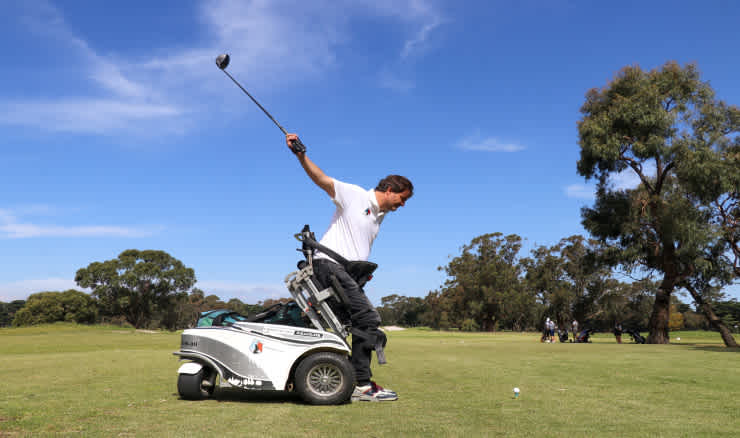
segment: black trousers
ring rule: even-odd
[[[375,333],[380,325],[381,319],[379,314],[366,296],[364,291],[345,270],[343,266],[327,259],[316,259],[313,264],[314,268],[314,273],[320,283],[326,287],[332,284],[330,277],[332,273],[337,278],[349,300],[350,317],[353,328],[371,335]],[[375,343],[375,339],[362,338],[353,334],[352,339],[352,349],[351,362],[354,368],[358,384],[363,385],[370,381],[372,374],[370,368],[372,353]]]

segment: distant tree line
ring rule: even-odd
[[[574,318],[581,326],[609,331],[618,320],[625,327],[645,330],[648,326],[658,283],[648,278],[630,282],[618,281],[605,261],[609,248],[596,241],[575,235],[564,239],[552,246],[538,246],[525,257],[520,254],[523,238],[514,234],[489,233],[475,238],[461,249],[461,254],[451,259],[447,266],[438,268],[449,275],[443,286],[423,297],[384,296],[378,309],[384,324],[409,327],[424,326],[442,330],[484,331],[507,330],[524,331],[541,330],[546,317],[553,319],[560,327],[567,328]],[[201,312],[214,309],[228,309],[244,315],[255,314],[287,298],[249,304],[233,298],[226,302],[195,287],[194,271],[163,251],[126,250],[117,259],[93,263],[77,271],[76,280],[79,285],[92,290],[90,294],[77,290],[37,292],[25,299],[0,304],[0,326],[22,326],[66,321],[83,324],[106,323],[142,328],[175,330],[194,326]],[[693,307],[680,301],[674,296],[671,303],[670,329],[714,329],[696,303]],[[715,298],[708,302],[724,325],[735,331],[740,323],[740,301],[723,299],[723,294],[715,293]]]
[[[563,239],[554,246],[540,246],[532,250],[528,257],[520,257],[521,236],[493,233],[477,237],[461,248],[461,254],[439,269],[445,271],[449,277],[440,289],[431,292],[424,298],[393,295],[383,297],[379,309],[384,324],[410,327],[425,326],[443,330],[484,331],[506,330],[521,331],[539,331],[548,316],[560,327],[570,329],[571,322],[576,319],[582,328],[586,327],[601,331],[610,331],[618,321],[626,328],[647,331],[654,302],[654,295],[659,284],[649,278],[628,282],[615,279],[612,271],[603,261],[607,249],[597,242],[576,235]],[[689,329],[715,329],[696,307],[682,302],[673,295],[671,306],[670,330]],[[740,303],[736,300],[725,300],[721,294],[721,298],[711,303],[717,315],[729,329],[737,331],[736,325],[740,324]]]
[[[4,303],[0,302],[0,326],[25,326],[63,321],[83,324],[106,323],[120,325],[129,325],[138,328],[175,330],[194,326],[201,312],[214,309],[228,309],[246,315],[260,312],[275,303],[286,299],[261,301],[256,304],[247,304],[235,298],[225,302],[215,295],[206,295],[204,291],[193,286],[196,282],[194,271],[164,251],[131,249],[123,252],[115,259],[93,263],[77,271],[75,280],[80,287],[93,290],[90,294],[74,289],[61,292],[48,291],[31,294],[27,299]]]
[[[53,291],[39,292],[30,295],[27,300],[16,300],[9,303],[0,302],[0,327],[34,325],[58,322],[71,322],[81,324],[98,324],[131,325],[124,314],[108,314],[102,310],[98,299],[82,291],[71,289],[63,292]],[[195,326],[201,312],[216,309],[228,309],[244,315],[258,313],[279,302],[287,301],[287,298],[269,299],[253,304],[247,304],[235,298],[225,302],[215,295],[205,295],[202,290],[195,288],[174,302],[175,308],[164,312],[154,311],[150,319],[141,322],[137,328],[176,330]]]
[[[24,307],[26,302],[25,300],[15,300],[8,303],[0,302],[0,327],[3,327],[11,325],[13,319],[18,310]]]
[[[95,297],[78,290],[71,289],[63,292],[41,292],[30,295],[27,300],[16,300],[9,303],[0,302],[0,327],[34,325],[63,321],[84,324],[98,324],[131,325],[123,315],[103,314]],[[468,331],[479,331],[484,324],[470,314],[459,315],[447,310],[450,306],[446,303],[438,307],[448,297],[436,291],[423,298],[391,295],[382,298],[381,306],[377,308],[383,319],[383,324],[410,327],[424,326],[442,330],[454,329]],[[641,286],[615,282],[620,285],[611,293],[605,294],[604,309],[596,310],[599,306],[594,306],[595,314],[581,316],[577,313],[560,313],[560,325],[567,327],[572,318],[579,320],[582,327],[592,327],[599,330],[610,330],[613,321],[608,315],[619,315],[624,326],[645,330],[653,301],[646,291],[640,291]],[[165,315],[158,312],[138,328],[175,330],[194,326],[201,312],[214,309],[227,309],[246,315],[258,313],[278,302],[285,302],[287,298],[275,300],[269,299],[253,304],[247,304],[234,297],[226,302],[214,294],[206,295],[201,289],[195,288],[184,299],[176,301],[176,310],[166,313],[176,315],[174,321],[164,325]],[[556,315],[547,304],[537,301],[531,311],[515,315],[501,315],[497,324],[488,325],[489,330],[541,330],[544,315]],[[671,316],[671,330],[713,330],[705,317],[691,306],[680,301],[674,297]],[[714,303],[717,314],[732,331],[740,334],[740,303],[736,300],[727,300]],[[623,291],[638,291],[631,294],[619,297]]]

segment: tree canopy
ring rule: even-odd
[[[443,295],[450,307],[451,314],[459,315],[463,319],[461,326],[468,319],[467,327],[473,328],[480,324],[480,329],[487,331],[494,329],[499,321],[511,306],[522,312],[526,312],[526,305],[521,301],[520,286],[521,267],[518,262],[518,254],[522,244],[522,238],[515,234],[504,236],[500,233],[491,233],[474,238],[470,243],[462,247],[462,254],[452,259],[448,265],[443,268],[449,277],[445,284]]]
[[[15,300],[8,303],[0,302],[0,327],[7,326],[11,324],[13,319],[16,312],[22,308],[23,308],[26,302],[25,300]]]
[[[185,297],[196,281],[194,271],[164,251],[131,249],[123,252],[117,258],[103,262],[94,262],[76,272],[75,280],[80,287],[93,289],[92,295],[98,298],[101,311],[111,315],[123,315],[128,323],[137,328],[144,327],[150,320],[155,311],[173,308],[178,298]]]
[[[624,67],[606,87],[590,90],[581,109],[583,116],[578,125],[581,154],[576,168],[581,176],[598,180],[595,206],[582,209],[583,225],[596,238],[616,249],[612,263],[630,270],[658,271],[662,276],[649,323],[649,343],[668,343],[670,299],[675,289],[689,283],[698,273],[715,271],[737,232],[731,227],[737,220],[737,187],[738,170],[736,157],[731,153],[738,145],[738,109],[715,99],[715,93],[708,83],[701,81],[698,70],[694,64],[683,66],[670,62],[658,69],[645,71],[636,66]],[[637,188],[617,188],[610,180],[621,171],[631,171],[641,182]],[[722,211],[735,211],[726,218],[724,229]]]
[[[84,292],[71,289],[64,292],[42,292],[31,294],[23,307],[16,312],[12,322],[14,326],[30,325],[56,322],[61,321],[90,324],[95,323],[97,318],[97,308],[94,299]]]

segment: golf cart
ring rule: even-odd
[[[346,271],[362,286],[371,278],[377,264],[361,261],[348,261],[316,241],[307,224],[295,237],[302,242],[303,259],[298,264],[298,270],[286,276],[285,283],[293,298],[290,302],[270,309],[252,317],[240,318],[235,315],[221,314],[212,319],[217,322],[185,330],[182,335],[180,350],[172,353],[187,361],[178,370],[178,392],[183,399],[197,400],[211,397],[217,385],[252,390],[296,391],[306,403],[321,405],[340,404],[349,401],[355,386],[354,370],[349,360],[351,348],[347,341],[349,334],[362,337],[365,333],[351,328],[347,308],[349,302],[339,282],[333,277],[331,285],[320,285],[313,272],[313,256],[317,249],[344,266]],[[375,349],[379,364],[386,363],[383,349],[386,340],[381,331],[375,338]]]

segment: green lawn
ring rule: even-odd
[[[735,437],[740,429],[740,351],[724,348],[718,334],[705,332],[672,333],[682,341],[667,345],[635,345],[628,341],[618,346],[611,335],[595,334],[592,344],[542,344],[538,334],[477,334],[412,330],[389,332],[388,365],[374,368],[376,381],[399,392],[398,402],[353,404],[325,407],[304,405],[295,395],[278,393],[248,393],[220,390],[213,400],[194,402],[180,400],[176,392],[177,358],[170,353],[179,348],[179,333],[146,333],[104,326],[87,327],[61,324],[30,328],[0,330],[0,437],[73,435],[92,436],[322,436],[372,437],[383,436],[459,436],[612,437],[638,436],[651,437]],[[513,398],[513,387],[521,388],[520,398]]]

